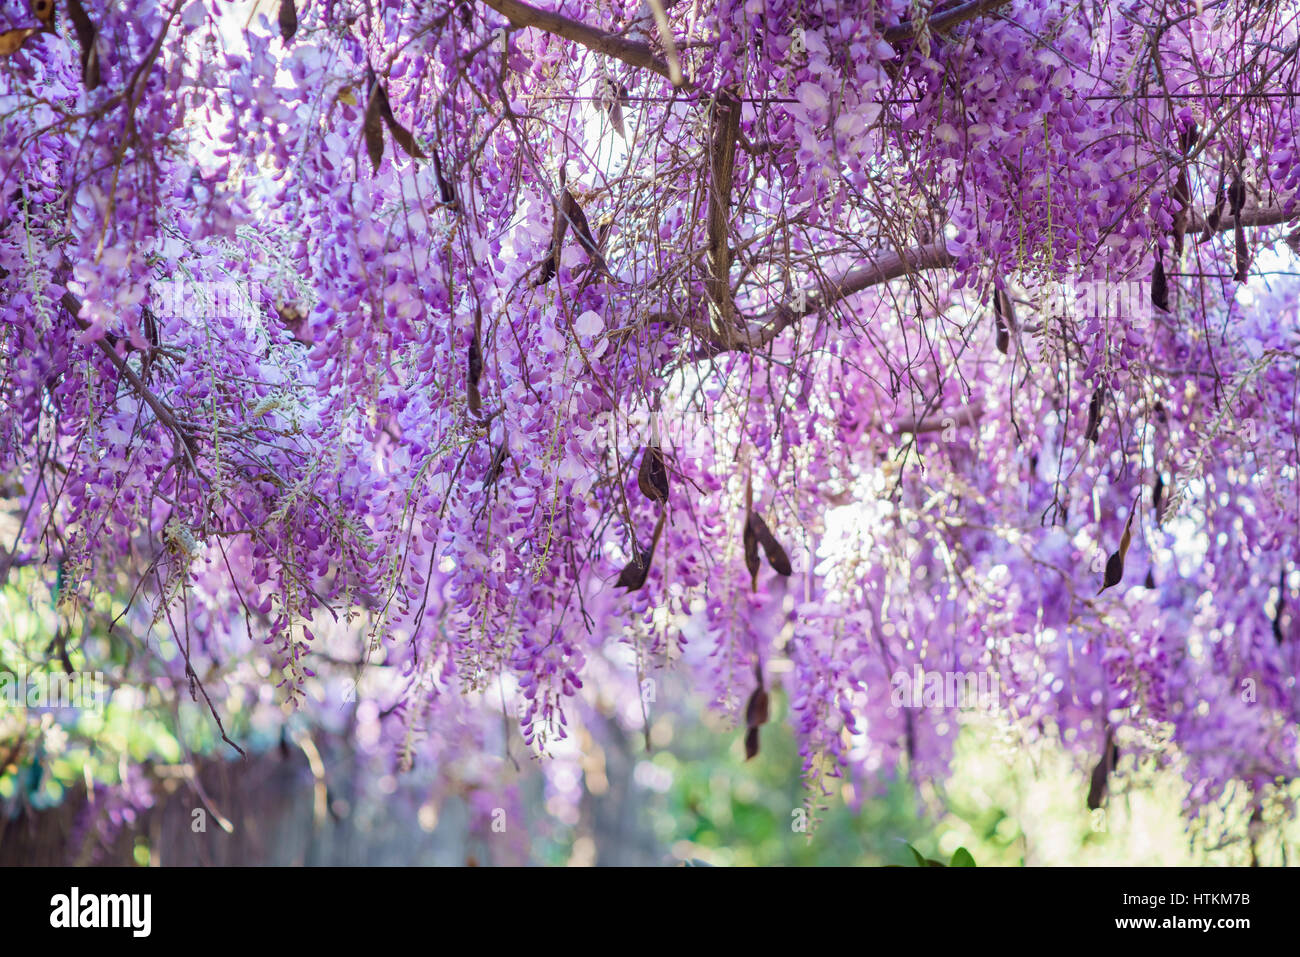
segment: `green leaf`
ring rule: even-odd
[[[976,863],[968,850],[963,847],[959,847],[954,853],[951,860],[950,866],[957,867],[975,867]]]
[[[917,865],[921,867],[927,866],[926,859],[911,845],[907,843],[906,847],[910,850],[914,857]]]

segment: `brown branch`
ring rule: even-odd
[[[867,288],[923,271],[949,268],[956,261],[943,242],[914,247],[901,254],[890,252],[852,269],[818,295],[809,295],[802,309],[779,307],[759,318],[733,347],[752,351],[763,347],[804,316],[822,311],[840,300]],[[1300,220],[1300,205],[1291,210],[1279,205],[1243,209],[1241,219],[1243,228],[1261,228],[1285,224]],[[1205,218],[1194,214],[1188,228],[1189,233],[1203,231],[1206,227]],[[1214,230],[1223,233],[1234,228],[1233,217],[1224,215]]]
[[[931,15],[923,22],[907,21],[886,29],[883,35],[887,42],[894,44],[913,38],[924,28],[933,33],[950,29],[966,21],[1008,4],[1011,0],[971,0],[951,9]]]
[[[1285,206],[1244,207],[1241,212],[1241,225],[1245,228],[1260,228],[1289,223],[1300,219],[1300,205],[1288,210]],[[1187,229],[1188,233],[1203,233],[1207,228],[1207,219],[1199,214],[1194,214]],[[1212,232],[1226,232],[1235,228],[1234,216],[1225,214],[1220,216]]]
[[[673,77],[669,64],[656,57],[648,44],[625,39],[555,13],[533,7],[518,0],[484,0],[486,5],[505,16],[518,27],[534,27],[561,37],[634,66],[650,70],[671,81]],[[682,81],[679,86],[687,85]]]
[[[735,313],[730,284],[732,253],[729,242],[733,178],[737,142],[740,132],[741,103],[734,91],[725,88],[715,96],[712,112],[712,134],[710,146],[710,174],[707,199],[709,264],[710,276],[707,285],[710,300],[716,309],[716,319],[722,331],[722,341],[730,346],[734,337]]]
[[[159,422],[174,434],[192,470],[197,473],[197,466],[194,457],[193,439],[176,418],[172,410],[156,396],[144,381],[116,351],[111,342],[106,338],[100,338],[95,342],[101,351],[107,356],[122,376],[128,381],[139,396],[153,411]],[[69,312],[82,330],[90,329],[91,324],[79,316],[83,303],[71,293],[65,292],[60,302]]]
[[[949,268],[956,259],[947,249],[944,242],[929,245],[914,247],[902,253],[890,252],[852,269],[820,293],[808,296],[801,310],[781,306],[758,319],[757,328],[748,330],[742,347],[751,350],[763,347],[804,316],[822,311],[842,299],[868,288],[921,271]]]

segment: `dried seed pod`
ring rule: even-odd
[[[1009,352],[1009,330],[1004,309],[1004,301],[1005,293],[1001,290],[995,290],[993,294],[993,309],[995,318],[996,346],[999,352],[1005,355]]]
[[[434,165],[436,178],[439,186],[441,204],[453,207],[457,205],[455,192],[453,186],[444,174],[443,168],[438,154],[436,150],[432,157]]]
[[[758,754],[760,748],[758,727],[754,726],[747,729],[744,741],[746,760],[750,760]]]
[[[1136,502],[1127,518],[1118,549],[1109,556],[1105,567],[1103,585],[1097,594],[1119,583],[1122,579],[1126,557],[1131,541],[1133,516],[1136,512]]]
[[[5,31],[0,34],[0,57],[7,57],[18,51],[22,46],[26,39],[39,31],[37,28],[19,28]]]
[[[372,88],[364,118],[363,132],[368,154],[372,164],[373,171],[377,173],[382,161],[384,152],[384,110],[387,98],[380,84],[376,81]]]
[[[653,554],[651,549],[640,549],[634,546],[635,550],[632,558],[623,568],[616,582],[617,586],[625,588],[630,592],[638,590],[644,586],[647,580]]]
[[[1108,728],[1102,753],[1091,775],[1090,786],[1087,798],[1087,805],[1089,810],[1095,810],[1099,809],[1107,796],[1109,777],[1118,759],[1118,749],[1113,737],[1113,731]]]
[[[48,30],[53,30],[54,26],[54,19],[56,7],[54,0],[32,0],[30,5],[32,13],[43,25]]]
[[[661,447],[656,444],[645,447],[637,477],[639,490],[650,500],[661,503],[667,500],[670,489],[669,480],[665,461]]]
[[[1278,589],[1278,599],[1275,614],[1271,622],[1275,643],[1279,646],[1283,643],[1285,636],[1283,621],[1284,616],[1288,616],[1287,605],[1287,572],[1284,564],[1279,576]]]
[[[391,106],[385,93],[383,99],[384,111],[383,116],[386,124],[395,142],[407,155],[418,159],[427,158],[416,141],[412,133],[397,121],[391,110]]]
[[[494,451],[484,483],[485,488],[492,486],[500,477],[503,472],[505,460],[508,456],[507,440],[503,440]]]
[[[1151,297],[1153,305],[1164,312],[1169,312],[1168,299],[1168,285],[1162,261],[1158,252],[1152,275],[1152,284]]]
[[[664,526],[665,517],[662,511],[656,523],[650,544],[642,550],[633,538],[633,556],[621,572],[615,584],[625,588],[630,592],[638,590],[645,585],[655,550]]]
[[[375,80],[368,105],[365,120],[365,134],[369,151],[376,170],[379,162],[375,160],[377,143],[377,153],[382,159],[383,147],[383,139],[381,123],[387,127],[395,142],[405,153],[414,158],[427,158],[416,142],[412,133],[396,120],[392,110],[390,101],[382,84]]]
[[[757,542],[761,545],[769,563],[779,574],[788,577],[792,574],[792,568],[790,560],[785,550],[776,539],[762,517],[755,512],[751,511],[747,523],[752,526],[754,536]]]
[[[1103,387],[1097,387],[1091,396],[1087,422],[1084,433],[1086,440],[1096,443],[1098,439],[1104,392]]]
[[[1174,255],[1176,259],[1181,256],[1184,248],[1184,236],[1189,219],[1189,213],[1191,196],[1186,169],[1180,168],[1171,196],[1175,201],[1178,207],[1174,215],[1173,245]]]
[[[295,0],[281,0],[278,13],[278,21],[282,39],[287,43],[295,35],[298,25],[298,18]]]
[[[1165,277],[1165,265],[1160,258],[1160,254],[1156,254],[1156,268],[1152,269],[1151,278],[1151,304],[1162,312],[1169,312],[1169,282]]]
[[[760,566],[760,562],[758,550],[758,539],[753,524],[747,517],[742,534],[743,553],[746,566],[751,578],[751,583],[753,590],[757,591],[757,577]]]
[[[469,409],[476,415],[481,414],[481,397],[478,385],[482,372],[481,327],[481,311],[476,306],[472,339],[470,343],[467,359],[467,388]]]
[[[565,219],[573,225],[574,231],[596,270],[606,275],[610,275],[607,265],[592,233],[586,215],[571,192],[566,189],[563,198],[562,212]]]
[[[564,201],[555,208],[552,233],[552,240],[541,266],[541,276],[534,285],[543,285],[556,275],[558,271],[563,243],[569,224],[569,218],[565,208],[570,197],[568,190],[564,189]],[[564,168],[561,166],[561,181],[562,189],[565,178]]]
[[[1240,172],[1236,170],[1230,183],[1227,196],[1230,216],[1238,217],[1244,207],[1246,198],[1246,188]]]
[[[1234,278],[1237,283],[1244,283],[1248,280],[1251,257],[1242,226],[1238,215],[1235,227],[1235,260],[1236,270]]]

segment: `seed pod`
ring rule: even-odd
[[[1110,554],[1105,567],[1102,591],[1119,583],[1122,578],[1124,566],[1123,558],[1117,551]]]
[[[1206,218],[1206,227],[1201,236],[1200,241],[1204,242],[1208,241],[1219,227],[1222,219],[1222,214],[1226,196],[1223,186],[1223,174],[1221,173],[1220,183],[1215,204]]]
[[[1009,332],[1003,302],[1005,295],[1003,291],[994,289],[993,298],[993,309],[995,318],[996,344],[998,351],[1005,355],[1009,350]]]
[[[1171,196],[1178,206],[1174,216],[1173,245],[1174,254],[1176,259],[1181,256],[1184,248],[1184,236],[1188,222],[1191,197],[1186,168],[1180,168]]]
[[[563,216],[573,225],[575,235],[591,260],[593,268],[606,275],[610,275],[606,263],[592,234],[588,220],[573,194],[566,189],[563,198]]]
[[[397,121],[391,109],[391,104],[385,92],[382,98],[383,118],[395,142],[407,155],[418,159],[427,158],[416,141],[412,133]]]
[[[373,162],[374,154],[373,141],[377,139],[379,154],[382,159],[383,145],[382,130],[379,126],[380,120],[387,127],[394,140],[401,149],[413,158],[426,158],[410,131],[397,121],[391,107],[391,103],[382,84],[376,79],[367,108],[365,133]],[[374,168],[378,168],[377,161]]]
[[[492,486],[499,478],[503,472],[505,461],[508,455],[507,441],[503,440],[494,451],[484,483],[485,488]]]
[[[456,198],[453,186],[445,177],[439,155],[435,152],[433,156],[436,177],[439,187],[441,203],[448,206],[456,207]]]
[[[661,512],[649,544],[645,549],[641,549],[633,538],[633,557],[621,572],[616,585],[626,588],[629,592],[638,590],[645,585],[655,550],[664,526],[665,513]]]
[[[1236,270],[1234,278],[1237,283],[1244,283],[1248,280],[1251,258],[1245,237],[1245,233],[1238,215],[1235,227],[1235,260]]]
[[[1087,802],[1089,811],[1100,808],[1106,797],[1110,774],[1118,760],[1118,748],[1114,742],[1113,731],[1108,728],[1102,754],[1092,772]]]
[[[747,728],[746,736],[744,740],[746,760],[750,760],[758,754],[760,749],[759,738],[759,730],[757,726]]]
[[[660,445],[650,445],[645,449],[638,472],[638,486],[643,495],[653,501],[662,503],[667,500],[670,488],[666,465]]]
[[[1167,281],[1162,261],[1158,253],[1155,263],[1152,276],[1152,284],[1151,297],[1153,305],[1164,312],[1169,312],[1168,299],[1168,290]]]
[[[476,415],[481,414],[481,397],[478,385],[482,372],[481,329],[481,312],[476,306],[473,333],[467,359],[467,388],[469,409]]]
[[[298,27],[298,19],[295,0],[281,0],[278,13],[278,21],[282,39],[286,43],[292,39]]]
[[[1085,438],[1095,444],[1098,440],[1100,421],[1104,392],[1102,387],[1097,387],[1094,391],[1090,400],[1087,424],[1085,428]]]
[[[377,80],[372,88],[363,123],[363,132],[368,154],[372,164],[373,171],[377,173],[383,158],[384,150],[383,128],[384,124],[383,114],[387,98]]]
[[[757,577],[760,566],[760,561],[758,551],[758,539],[752,523],[747,517],[742,534],[742,540],[745,563],[751,577],[752,590],[757,590]]]
[[[31,5],[31,9],[33,14],[44,26],[48,30],[52,30],[54,26],[55,5],[54,0],[32,0]]]
[[[1278,598],[1275,614],[1272,621],[1272,630],[1276,643],[1279,647],[1284,641],[1283,617],[1287,612],[1287,574],[1285,564],[1279,576],[1278,591]]]
[[[617,586],[625,588],[630,592],[638,590],[644,586],[647,580],[653,555],[651,549],[642,550],[634,546],[635,550],[632,558],[623,568],[616,582]]]
[[[564,204],[555,207],[552,234],[552,241],[548,249],[546,256],[541,265],[541,276],[534,285],[543,285],[556,275],[558,270],[563,243],[569,224],[569,217],[566,213],[567,202],[572,198],[563,186],[565,178],[564,167],[561,167],[561,186],[564,191]]]
[[[1098,594],[1110,587],[1119,583],[1122,579],[1125,559],[1131,542],[1131,527],[1136,508],[1136,502],[1134,508],[1130,510],[1121,538],[1119,548],[1109,556],[1105,569],[1103,584]]]
[[[0,34],[0,57],[7,57],[18,51],[22,46],[26,39],[39,31],[37,28],[19,28],[5,31]]]
[[[1229,213],[1235,217],[1239,216],[1245,204],[1246,196],[1246,189],[1240,171],[1235,171],[1228,189],[1228,195]]]
[[[781,575],[788,577],[792,574],[792,567],[787,553],[773,535],[763,518],[755,512],[751,511],[748,520],[748,524],[752,525],[756,541],[761,545],[770,565]]]

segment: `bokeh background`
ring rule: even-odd
[[[203,703],[110,684],[103,713],[0,707],[0,864],[118,865],[680,865],[914,865],[909,846],[946,861],[959,846],[968,848],[979,866],[1096,865],[1282,865],[1300,834],[1289,818],[1245,820],[1238,794],[1189,817],[1182,804],[1189,787],[1175,761],[1140,766],[1122,754],[1105,809],[1087,811],[1088,773],[1048,734],[1029,735],[1002,717],[964,711],[952,773],[946,780],[913,780],[906,766],[882,771],[875,794],[861,795],[839,782],[822,799],[811,802],[778,684],[758,757],[745,761],[742,728],[709,708],[671,670],[661,675],[649,728],[627,727],[614,703],[596,698],[579,730],[553,760],[466,754],[400,771],[363,721],[365,708],[345,701],[336,723],[303,713],[241,705],[239,685],[218,704],[231,736],[248,751],[244,759],[222,741]],[[0,670],[47,669],[61,622],[42,572],[20,568],[0,594]],[[92,633],[75,648],[73,664],[109,666],[133,652],[129,643]]]

